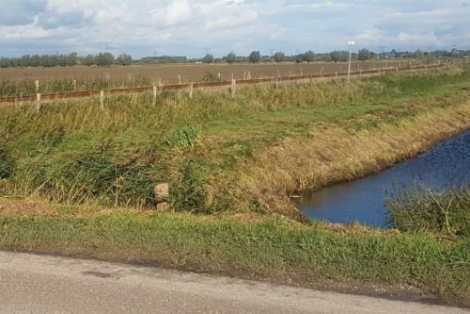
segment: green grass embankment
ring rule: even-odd
[[[237,89],[237,98],[231,98],[227,91],[195,91],[193,99],[185,93],[161,92],[154,107],[151,94],[111,96],[102,112],[97,99],[49,103],[37,111],[34,106],[5,106],[0,109],[0,229],[0,248],[27,251],[45,251],[115,260],[154,261],[169,266],[224,273],[236,270],[268,278],[289,278],[308,283],[319,279],[348,280],[389,284],[412,284],[445,297],[469,298],[469,241],[464,238],[443,241],[414,231],[404,234],[383,231],[335,232],[332,227],[316,223],[307,226],[266,215],[278,213],[301,220],[301,216],[287,198],[290,194],[360,177],[380,170],[428,149],[435,144],[470,127],[470,71],[457,68],[437,73],[395,74],[353,81],[349,84],[341,80],[275,87],[270,85]],[[154,185],[166,181],[170,186],[170,203],[173,211],[219,215],[155,214]],[[117,207],[137,208],[124,216]],[[44,210],[42,204],[54,204]],[[20,199],[37,199],[33,203]]]
[[[470,122],[468,70],[456,69],[438,73],[399,74],[353,81],[349,84],[341,80],[275,87],[271,85],[241,88],[234,99],[225,91],[211,92],[196,91],[192,99],[186,93],[165,92],[160,94],[154,107],[151,94],[111,96],[102,112],[96,99],[57,102],[44,105],[39,112],[32,106],[4,106],[0,118],[0,171],[5,172],[4,193],[17,196],[35,195],[44,199],[75,204],[94,203],[111,206],[153,207],[155,203],[153,185],[162,182],[170,183],[170,200],[175,210],[209,213],[225,211],[274,211],[293,216],[296,212],[284,201],[279,203],[279,198],[302,190],[313,189],[338,181],[352,179],[384,168],[427,149],[438,141],[469,128]]]
[[[441,242],[422,234],[401,234],[391,231],[372,231],[366,228],[354,225],[334,230],[320,223],[307,226],[275,218],[244,222],[234,219],[204,219],[185,214],[157,214],[150,217],[141,217],[134,215],[116,215],[81,218],[73,218],[62,215],[51,217],[32,216],[0,217],[0,248],[66,254],[64,255],[137,263],[147,263],[181,269],[192,270],[293,283],[307,286],[323,280],[342,282],[348,281],[386,285],[415,286],[448,300],[469,300],[470,294],[468,275],[470,271],[470,239],[456,243]]]

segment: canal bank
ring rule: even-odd
[[[284,216],[301,220],[303,216],[288,197],[304,190],[315,189],[375,173],[427,150],[442,140],[467,130],[470,124],[469,93],[470,72],[458,68],[444,72],[385,76],[347,83],[338,80],[310,85],[274,86],[239,89],[235,98],[223,94],[195,93],[192,99],[180,94],[161,94],[158,107],[148,98],[120,96],[112,99],[104,114],[94,102],[49,104],[39,111],[22,107],[5,107],[0,118],[0,159],[3,172],[7,177],[0,181],[0,249],[48,253],[159,266],[312,286],[330,281],[355,287],[356,283],[402,287],[413,286],[448,300],[470,300],[469,239],[444,239],[420,232],[383,231],[358,225],[337,226],[319,222],[301,224]],[[161,213],[146,204],[157,182],[169,182],[172,212]]]
[[[468,186],[470,182],[470,131],[444,141],[426,152],[386,170],[354,181],[340,183],[311,193],[304,194],[298,205],[299,209],[312,219],[324,220],[333,223],[343,223],[357,222],[371,226],[383,228],[393,227],[387,208],[386,200],[391,199],[405,191],[421,191],[426,190],[430,193],[442,193],[456,188]]]
[[[375,174],[392,167],[404,161],[409,160],[431,149],[440,143],[470,130],[470,92],[464,91],[453,96],[431,100],[424,104],[409,104],[416,107],[413,114],[403,118],[374,120],[377,116],[364,116],[331,126],[318,126],[310,132],[309,137],[286,139],[254,156],[250,162],[247,176],[254,177],[259,181],[252,188],[252,194],[263,200],[265,206],[277,213],[305,221],[308,217],[297,208],[298,202],[297,197],[335,184],[349,182]]]

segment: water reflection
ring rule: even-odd
[[[444,142],[427,152],[411,160],[402,163],[378,174],[350,182],[335,185],[313,193],[303,195],[302,201],[298,208],[311,218],[329,221],[335,223],[345,223],[349,221],[359,221],[366,224],[378,227],[386,227],[385,196],[397,189],[404,188],[414,188],[421,186],[437,191],[441,191],[453,186],[465,185],[470,183],[470,131]]]

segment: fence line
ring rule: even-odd
[[[224,87],[230,87],[232,91],[232,95],[235,96],[235,85],[252,85],[268,83],[274,83],[277,85],[281,82],[295,82],[305,80],[309,80],[327,78],[345,77],[349,74],[347,72],[339,73],[321,73],[320,74],[304,76],[271,77],[254,79],[236,80],[218,82],[202,83],[195,83],[172,85],[154,87],[128,88],[107,90],[106,94],[136,93],[149,92],[153,91],[155,97],[157,91],[168,91],[189,90],[191,95],[193,89]],[[437,63],[432,65],[426,65],[406,67],[400,68],[396,67],[380,69],[352,71],[349,75],[361,78],[365,75],[371,76],[376,75],[380,76],[383,73],[387,72],[408,71],[419,70],[436,69],[446,67]],[[103,97],[102,91],[96,91],[72,92],[66,93],[44,94],[39,95],[41,101],[54,100],[74,99],[94,97],[99,96]],[[0,98],[0,103],[8,103],[39,102],[38,95],[32,95],[30,96],[9,96]]]

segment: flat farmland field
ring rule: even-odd
[[[127,67],[120,66],[102,67],[81,67],[27,68],[0,68],[0,97],[18,97],[34,95],[38,93],[45,94],[51,94],[73,92],[84,92],[128,88],[145,88],[153,86],[171,85],[206,82],[229,81],[233,77],[238,80],[263,78],[279,76],[283,77],[304,75],[305,76],[324,74],[344,73],[348,71],[348,62],[335,62],[287,63],[235,64],[184,64],[162,65],[135,65]],[[364,62],[358,61],[352,62],[351,71],[378,69],[393,67],[408,67],[410,63],[414,66],[421,65],[418,60],[373,60]]]
[[[180,77],[182,82],[199,81],[207,74],[213,74],[216,78],[219,72],[222,80],[229,80],[233,74],[236,79],[243,79],[250,71],[251,78],[271,77],[280,74],[281,76],[310,75],[323,73],[346,72],[348,68],[348,63],[342,62],[335,63],[331,62],[314,62],[309,64],[305,63],[298,64],[292,63],[246,64],[208,64],[172,65],[154,65],[122,67],[121,66],[103,67],[27,68],[12,68],[0,69],[0,79],[13,81],[27,79],[51,81],[58,79],[100,79],[105,78],[112,81],[134,80],[139,77],[145,78],[153,82],[160,80],[169,83],[178,83]],[[381,61],[353,62],[351,71],[371,69],[375,68],[405,66],[409,65],[409,61],[401,60]]]

